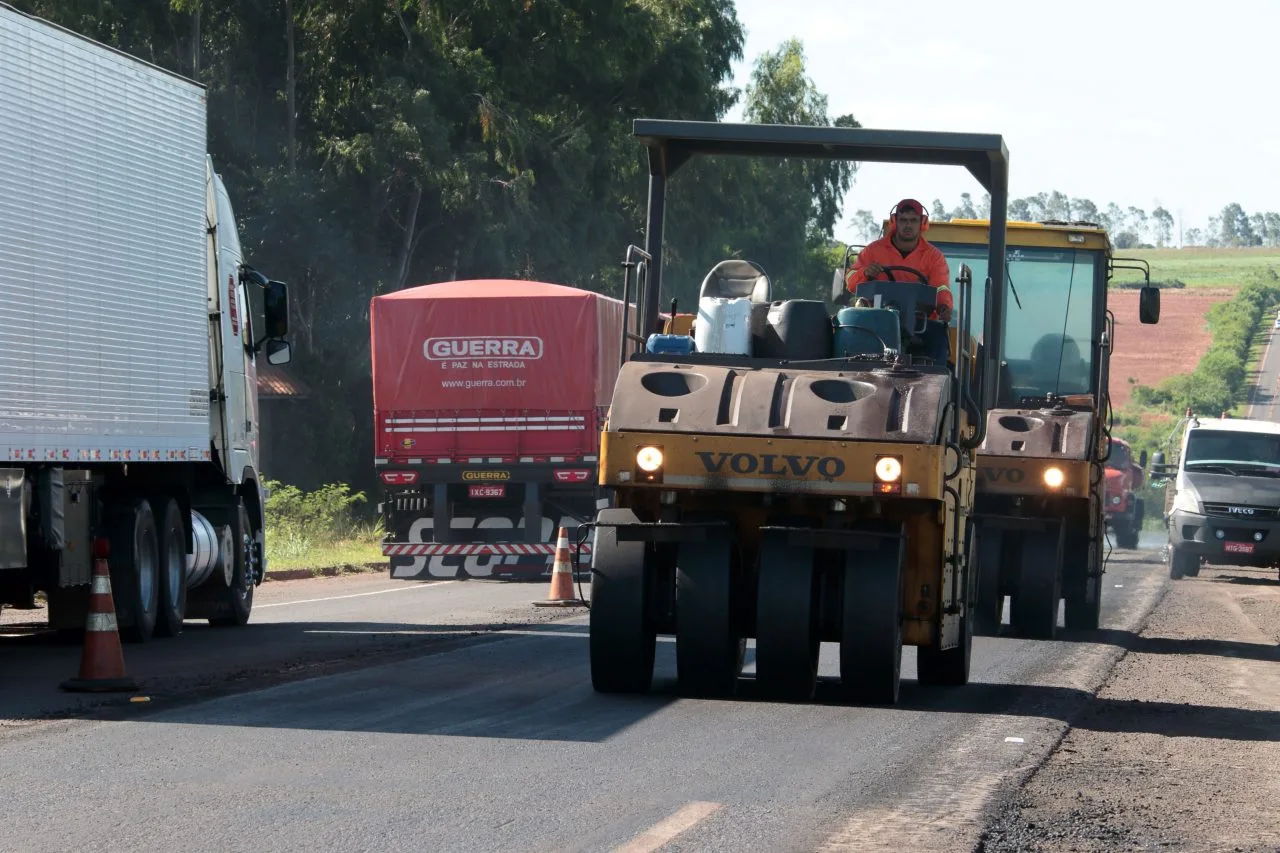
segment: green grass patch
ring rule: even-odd
[[[1193,247],[1178,249],[1132,249],[1115,251],[1116,258],[1134,258],[1145,260],[1150,266],[1152,282],[1171,282],[1175,288],[1179,282],[1190,288],[1237,287],[1257,275],[1274,276],[1280,273],[1280,249],[1268,247],[1230,248],[1204,248]],[[1136,284],[1142,282],[1142,272],[1133,270],[1123,269],[1116,271],[1111,283],[1113,287]]]
[[[289,485],[269,480],[265,485],[270,491],[266,506],[266,544],[268,571],[305,569],[317,572],[341,566],[358,566],[382,561],[381,544],[384,532],[380,520],[370,523],[357,518],[356,508],[368,500],[362,492],[352,493],[346,484],[329,484],[309,493]]]

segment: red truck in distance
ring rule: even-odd
[[[1143,467],[1146,463],[1146,452],[1142,451],[1140,460],[1135,463],[1131,446],[1121,439],[1110,438],[1110,457],[1106,463],[1105,479],[1106,520],[1114,535],[1116,545],[1121,548],[1136,549],[1144,517],[1144,501],[1138,494],[1144,482]]]
[[[391,577],[409,579],[468,577],[538,579],[550,572],[559,527],[574,529],[593,518],[606,497],[598,485],[599,437],[620,365],[623,302],[596,293],[550,283],[515,280],[473,280],[424,285],[373,298],[371,320],[376,465],[383,488],[381,509],[387,533],[382,553],[389,558]]]

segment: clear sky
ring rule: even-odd
[[[1057,4],[1011,0],[878,0],[735,0],[747,36],[734,83],[744,89],[756,57],[793,36],[803,41],[809,75],[828,98],[831,117],[850,112],[864,127],[1002,133],[1010,153],[1011,198],[1055,190],[1105,206],[1109,202],[1151,210],[1161,204],[1188,228],[1201,227],[1228,202],[1239,202],[1247,213],[1280,209],[1280,106],[1275,99],[1280,35],[1280,0],[1078,0]],[[978,202],[983,188],[962,168],[863,163],[845,200],[845,218],[837,227],[836,238],[853,238],[852,211],[869,208],[881,218],[900,197],[916,197],[928,206],[937,197],[950,209],[967,190]]]

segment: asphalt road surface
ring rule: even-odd
[[[749,677],[735,701],[690,700],[674,694],[674,645],[660,642],[655,696],[601,697],[590,689],[585,614],[531,608],[543,586],[475,582],[413,584],[373,577],[263,585],[252,625],[237,632],[190,627],[180,639],[125,648],[130,674],[142,680],[149,703],[116,696],[96,712],[81,698],[58,693],[54,682],[73,673],[79,652],[32,635],[0,639],[0,764],[0,850],[394,850],[419,851],[666,850],[972,850],[995,799],[1019,783],[1055,746],[1073,715],[1105,678],[1169,582],[1156,552],[1115,551],[1105,578],[1103,629],[1046,642],[1003,637],[975,639],[972,682],[965,688],[927,689],[915,684],[914,649],[904,651],[902,702],[893,708],[842,705],[822,686],[815,704],[780,704],[753,699]],[[837,673],[836,648],[823,647],[823,675]]]
[[[1273,347],[1276,329],[1270,325],[1265,332],[1267,337],[1264,347],[1264,353],[1258,369],[1257,379],[1251,391],[1249,414],[1249,418],[1273,421],[1280,420],[1276,407],[1280,399],[1280,347]]]

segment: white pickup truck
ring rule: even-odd
[[[1250,419],[1216,419],[1191,417],[1186,422],[1175,463],[1167,463],[1163,451],[1153,453],[1151,471],[1154,480],[1167,480],[1167,522],[1171,578],[1197,576],[1202,564],[1280,568],[1280,423]]]

